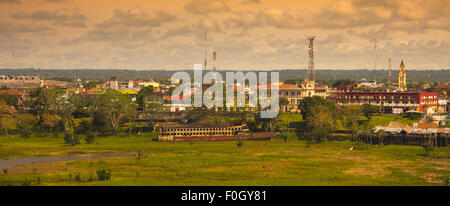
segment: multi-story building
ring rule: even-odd
[[[442,114],[446,114],[448,112],[447,107],[447,98],[445,97],[439,97],[438,102],[438,113]]]
[[[408,110],[414,110],[431,114],[438,112],[438,92],[416,92],[390,91],[383,87],[367,88],[368,87],[358,88],[354,88],[351,86],[342,86],[336,88],[336,100],[338,105],[357,104],[368,104],[377,106],[380,108],[380,112],[393,113],[402,113]]]
[[[0,87],[17,88],[25,89],[30,88],[38,88],[42,86],[42,82],[39,76],[16,76],[4,75],[0,75]]]
[[[326,86],[317,85],[312,81],[307,81],[297,85],[288,85],[290,84],[283,85],[279,85],[279,89],[280,97],[284,97],[288,99],[289,103],[288,105],[284,106],[283,111],[299,112],[298,106],[303,98],[307,97],[318,96],[325,98],[326,98],[327,94],[328,87]]]

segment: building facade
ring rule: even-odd
[[[279,89],[280,97],[284,97],[288,99],[289,103],[289,104],[283,107],[283,111],[298,112],[300,112],[298,106],[303,98],[307,97],[318,96],[325,98],[327,97],[327,96],[328,87],[326,86],[316,85],[313,81],[306,81],[298,85],[292,85],[288,84],[284,85],[279,85]]]
[[[364,104],[368,104],[378,106],[381,112],[392,113],[402,113],[410,110],[414,110],[427,113],[428,114],[435,114],[438,110],[438,92],[403,92],[389,91],[383,88],[361,89],[354,89],[350,86],[342,86],[336,88],[336,101],[338,105],[357,104],[361,105]]]
[[[42,82],[39,76],[16,76],[4,75],[0,75],[0,87],[5,87],[19,89],[38,88],[42,86]]]

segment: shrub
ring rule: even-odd
[[[80,173],[78,173],[75,178],[75,182],[81,182],[81,177]]]
[[[23,138],[30,138],[32,136],[32,132],[29,130],[23,130],[22,132],[21,130],[20,136]]]
[[[432,150],[433,152],[433,146],[431,144],[427,143],[421,146],[425,149],[425,155],[428,156],[429,156],[429,154]]]
[[[307,140],[311,143],[319,143],[323,141],[328,139],[329,135],[329,130],[325,128],[321,128],[323,129],[316,129],[312,131],[311,135],[308,135]]]
[[[31,185],[31,181],[29,180],[27,179],[29,178],[27,178],[23,180],[22,185],[23,186],[30,186]]]
[[[74,134],[70,133],[66,133],[64,137],[65,143],[70,144],[73,146],[76,146],[74,145],[79,144],[79,141],[78,136],[77,136]]]
[[[41,178],[42,177],[38,176],[36,181],[39,186],[41,183]]]
[[[111,178],[111,170],[109,169],[100,169],[96,171],[97,175],[99,180],[102,181],[110,180]]]
[[[277,133],[276,138],[281,139],[285,142],[287,142],[288,138],[287,134],[285,133],[280,133],[282,134],[278,134]]]
[[[91,120],[84,120],[84,119],[80,121],[78,127],[76,128],[77,132],[82,133],[89,133],[91,129]]]
[[[139,160],[140,162],[142,155],[143,154],[139,151],[138,150],[137,156],[137,160]]]
[[[87,144],[91,144],[94,143],[94,142],[96,138],[96,133],[92,132],[88,132],[86,135],[86,138],[85,139]]]
[[[353,145],[356,145],[352,148],[354,148],[354,150],[365,150],[369,149],[369,146],[366,144],[361,142],[357,142]]]
[[[242,141],[238,141],[236,144],[237,147],[242,147],[243,146],[243,142]]]
[[[8,169],[7,168],[3,168],[3,172],[6,176],[8,173]]]

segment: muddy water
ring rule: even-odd
[[[55,156],[38,156],[22,157],[6,159],[0,159],[0,169],[4,169],[3,168],[7,169],[17,165],[23,165],[33,163],[52,162],[71,161],[75,160],[94,159],[98,159],[112,157],[130,156],[134,156],[136,154],[132,153],[114,153],[110,154],[97,154],[81,155],[77,155]]]

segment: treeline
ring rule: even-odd
[[[68,92],[57,89],[40,89],[42,88],[31,91],[29,99],[16,106],[7,105],[7,102],[0,98],[0,129],[4,135],[9,135],[11,132],[19,134],[23,137],[29,137],[34,135],[53,136],[64,136],[68,143],[75,144],[79,142],[78,136],[82,134],[83,136],[93,138],[98,135],[106,136],[122,133],[144,133],[153,131],[153,125],[149,124],[145,125],[138,125],[134,122],[137,105],[131,101],[130,97],[114,90],[106,91],[100,94],[81,96],[73,92]]]
[[[54,70],[22,69],[0,69],[0,74],[13,75],[36,75],[40,74],[44,79],[65,80],[72,80],[76,77],[86,80],[108,80],[112,77],[117,77],[122,80],[144,80],[153,79],[159,81],[164,81],[171,77],[176,71],[185,71],[193,75],[193,70],[138,70],[105,70],[95,69],[59,70]],[[388,79],[388,70],[376,70],[376,71],[367,69],[355,70],[336,70],[330,69],[328,70],[316,70],[316,80],[326,85],[331,86],[332,81],[343,79],[358,80],[364,78],[370,80],[376,79],[379,83],[387,83]],[[431,70],[411,70],[407,69],[407,82],[413,82],[444,83],[450,80],[450,76],[449,69]],[[280,81],[284,81],[290,79],[303,79],[307,76],[307,71],[303,69],[301,70],[273,70],[280,72]],[[395,82],[398,80],[398,70],[392,70],[392,81]],[[234,71],[232,70],[224,70],[218,71],[224,75],[226,71]]]
[[[371,126],[368,123],[373,115],[378,112],[378,108],[369,104],[357,105],[351,105],[340,107],[338,107],[333,103],[327,101],[323,98],[318,96],[304,98],[299,105],[302,117],[305,123],[299,127],[295,128],[303,132],[297,136],[300,138],[308,140],[309,143],[318,143],[330,139],[332,131],[344,128],[351,132],[351,139],[355,139],[358,131],[365,130],[371,130]],[[288,131],[288,125],[279,125],[279,130],[284,131]],[[280,138],[287,139],[290,134],[286,132],[279,135]],[[361,121],[361,117],[363,114],[369,121]]]

